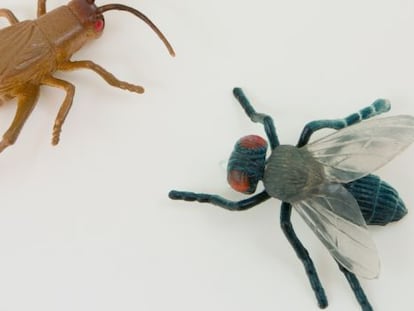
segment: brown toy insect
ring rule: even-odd
[[[100,66],[89,60],[71,61],[71,56],[88,42],[99,37],[102,33],[105,25],[103,13],[110,10],[121,10],[129,12],[141,19],[151,27],[165,44],[170,54],[175,55],[173,48],[158,28],[144,15],[136,9],[120,4],[110,4],[97,7],[94,0],[73,0],[66,4],[46,13],[46,0],[38,0],[37,19],[19,22],[13,13],[7,9],[0,9],[0,16],[6,18],[12,25],[0,30],[0,102],[17,98],[17,109],[13,121],[0,142],[0,152],[15,142],[24,124],[34,107],[38,99],[40,86],[44,85],[61,88],[67,93],[58,113],[53,128],[52,144],[56,145],[59,141],[62,125],[71,107],[75,90],[75,86],[69,82],[53,77],[53,73],[58,70],[63,71],[77,70],[82,68],[93,70],[112,86],[138,93],[144,93],[144,88],[120,80]]]

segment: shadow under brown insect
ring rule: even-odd
[[[41,85],[45,85],[64,89],[66,95],[56,117],[53,129],[52,144],[56,145],[59,141],[61,129],[72,104],[75,90],[75,86],[68,82],[54,77],[53,72],[58,71],[68,71],[80,69],[89,69],[97,73],[110,85],[133,92],[144,93],[144,87],[119,80],[113,75],[97,64],[89,60],[71,61],[71,56],[88,42],[94,39],[99,38],[103,31],[105,24],[103,13],[110,10],[121,10],[129,12],[141,19],[151,27],[165,44],[170,54],[175,55],[173,48],[157,27],[144,15],[136,9],[120,4],[110,4],[97,7],[94,0],[74,0],[49,12],[46,12],[46,0],[38,0],[37,11],[37,19],[19,22],[13,13],[7,9],[0,9],[0,17],[5,17],[12,25],[0,30],[0,102],[17,98],[17,109],[13,121],[0,142],[0,152],[16,141],[23,126],[37,102]]]

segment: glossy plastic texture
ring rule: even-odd
[[[303,148],[310,152],[314,158],[324,166],[326,177],[331,181],[345,183],[355,180],[377,170],[393,159],[397,155],[410,145],[414,140],[414,118],[411,116],[403,115],[365,121],[336,132],[312,143],[307,145]]]
[[[153,29],[165,44],[170,54],[174,56],[174,50],[160,31],[145,15],[135,9],[119,4],[109,4],[101,7],[97,7],[94,0],[74,0],[49,12],[46,12],[46,0],[38,0],[37,20],[19,22],[12,12],[6,9],[0,9],[0,16],[7,18],[11,25],[0,30],[0,102],[17,98],[17,109],[13,121],[0,142],[0,152],[16,141],[25,123],[35,106],[40,92],[40,86],[44,85],[63,89],[67,93],[60,108],[53,127],[52,145],[58,144],[63,124],[71,108],[75,91],[75,85],[53,76],[54,71],[69,71],[81,69],[89,69],[101,76],[107,83],[115,87],[138,93],[143,93],[145,88],[118,79],[112,74],[90,60],[71,61],[71,56],[88,42],[100,37],[105,27],[103,13],[112,10],[118,10],[127,11],[141,19]]]
[[[378,277],[380,268],[379,257],[374,243],[369,232],[357,202],[353,196],[340,184],[325,184],[319,188],[318,194],[313,195],[306,199],[293,203],[292,205],[326,247],[332,255],[342,266],[360,276],[369,279]]]
[[[296,146],[280,145],[272,118],[266,114],[256,112],[240,88],[234,88],[233,93],[251,121],[262,124],[272,150],[266,161],[263,177],[264,191],[255,194],[244,200],[232,201],[217,195],[174,190],[169,193],[170,199],[209,203],[231,211],[242,211],[258,205],[272,197],[282,200],[280,216],[280,225],[282,230],[297,256],[302,263],[320,308],[325,308],[328,304],[327,298],[314,264],[308,252],[296,234],[291,221],[292,207],[299,213],[311,229],[326,247],[338,264],[363,311],[373,310],[355,274],[370,279],[377,277],[380,269],[380,263],[375,245],[367,229],[366,223],[384,225],[400,219],[406,214],[405,206],[394,189],[370,173],[388,162],[414,141],[414,118],[410,116],[400,116],[369,121],[364,121],[390,110],[390,103],[386,100],[380,98],[370,105],[344,118],[310,121],[304,128]],[[307,146],[313,133],[323,128],[334,129],[335,133],[324,137]],[[255,173],[260,176],[261,168]]]

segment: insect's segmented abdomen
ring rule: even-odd
[[[359,205],[365,220],[368,225],[385,225],[391,222],[399,220],[407,214],[407,210],[404,203],[396,190],[387,183],[381,180],[378,176],[373,175],[369,175],[344,185],[348,191],[352,193]]]

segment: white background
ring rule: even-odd
[[[256,109],[273,115],[281,143],[294,144],[304,124],[310,120],[343,117],[369,104],[378,97],[390,98],[393,106],[391,114],[414,114],[414,2],[410,0],[350,0],[346,1],[310,0],[279,1],[193,0],[120,1],[141,10],[158,25],[175,47],[178,56],[171,59],[162,44],[146,25],[128,13],[107,12],[105,35],[75,55],[73,59],[92,59],[124,80],[145,86],[146,94],[138,95],[109,87],[96,74],[86,71],[58,74],[76,85],[76,95],[73,107],[64,126],[59,147],[50,146],[53,121],[64,95],[61,90],[44,87],[38,104],[15,145],[0,154],[0,311],[111,310],[179,311],[319,310],[301,265],[279,228],[279,201],[271,200],[249,211],[233,213],[208,205],[172,201],[166,196],[170,189],[215,193],[234,199],[242,199],[226,185],[224,170],[220,163],[227,158],[238,138],[249,133],[263,134],[262,127],[249,121],[230,93],[234,86],[242,86]],[[414,250],[413,190],[414,178],[412,164],[414,151],[413,146],[378,173],[398,190],[411,212],[399,224],[371,229],[383,263],[379,280],[361,282],[376,311],[413,310]],[[327,252],[302,221],[294,214],[293,221],[298,234],[311,253],[330,301],[329,310],[360,310],[350,288]],[[34,18],[36,1],[1,0],[1,6],[13,10],[20,19]],[[13,117],[15,104],[0,106],[1,133],[5,131]],[[50,0],[48,9],[61,5],[64,1]]]

